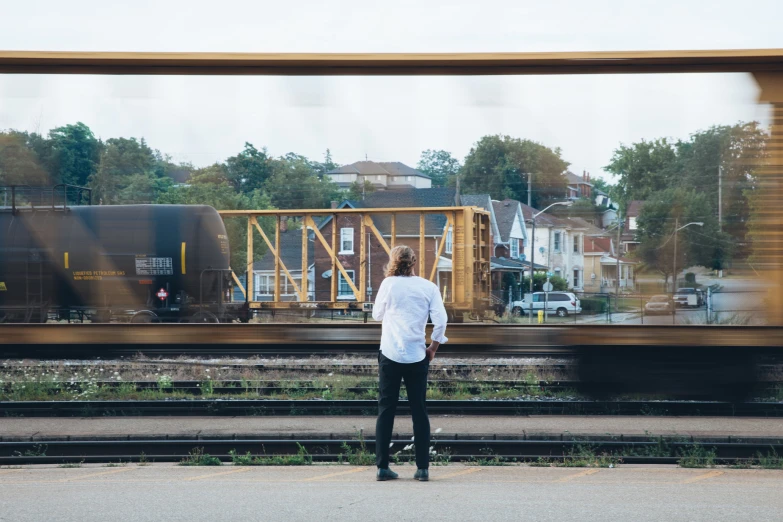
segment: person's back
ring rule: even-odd
[[[412,275],[389,277],[385,278],[380,286],[373,313],[373,319],[383,321],[381,347],[381,352],[388,358],[400,363],[420,362],[425,356],[425,329],[428,316],[432,315],[432,320],[435,326],[432,339],[441,342],[445,330],[446,316],[437,285],[421,277]]]

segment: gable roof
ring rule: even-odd
[[[573,173],[568,170],[565,174],[567,181],[569,185],[574,185],[583,184],[588,185],[592,187],[592,183]]]
[[[570,228],[571,224],[561,219],[546,213],[541,213],[536,219],[536,227],[543,227]],[[526,221],[532,219],[533,215],[538,213],[540,211],[521,202],[520,204],[523,216]]]
[[[525,220],[521,212],[520,202],[515,200],[507,199],[502,201],[494,201],[492,202],[502,243],[508,243],[515,219],[519,216],[519,220]],[[524,228],[524,223],[519,223]]]
[[[564,220],[572,223],[572,228],[585,231],[586,235],[595,236],[602,236],[608,233],[604,230],[579,217],[569,217]]]
[[[344,174],[342,173],[365,175],[374,175],[378,174],[383,175],[412,175],[428,179],[432,179],[429,176],[421,172],[400,162],[385,162],[363,161],[359,161],[351,164],[345,165],[329,171],[325,174]]]
[[[590,237],[586,236],[584,239],[584,254],[597,253],[607,253],[611,255],[613,254],[613,246],[611,238],[607,237]]]
[[[472,206],[481,208],[489,212],[492,229],[493,240],[495,244],[502,242],[499,226],[493,203],[489,194],[481,194],[477,195],[460,195],[460,203],[464,206]]]
[[[645,202],[640,200],[635,200],[629,202],[626,212],[626,217],[638,217]]]

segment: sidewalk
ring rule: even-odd
[[[156,439],[248,439],[271,438],[302,439],[352,439],[361,432],[367,438],[374,438],[375,416],[351,416],[329,417],[297,416],[271,417],[107,417],[85,418],[4,418],[0,425],[0,441]],[[680,436],[716,442],[731,437],[733,442],[745,438],[783,440],[783,421],[775,418],[690,417],[556,416],[498,417],[492,416],[431,416],[432,436],[439,439],[477,438],[524,439],[596,439],[621,438],[627,440],[660,436]],[[413,435],[410,417],[399,417],[395,423],[395,439],[408,439]]]

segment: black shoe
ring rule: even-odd
[[[398,478],[398,474],[394,472],[387,468],[378,468],[376,475],[376,480],[379,481],[393,480]]]
[[[415,473],[413,478],[416,480],[421,481],[428,481],[429,479],[429,474],[428,469],[417,469],[416,473]]]

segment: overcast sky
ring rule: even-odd
[[[496,77],[128,77],[0,75],[0,129],[45,130],[82,120],[101,138],[144,136],[151,146],[180,160],[203,166],[239,152],[246,140],[277,155],[293,151],[318,160],[329,147],[336,162],[348,163],[362,159],[416,163],[423,148],[445,149],[462,159],[481,135],[503,133],[561,148],[573,171],[600,175],[618,144],[665,136],[680,138],[708,126],[756,119],[766,123],[767,111],[755,103],[757,88],[746,75],[687,75]],[[0,0],[0,50],[307,52],[487,52],[783,48],[782,0],[660,0],[612,1],[542,0],[429,2],[425,0],[378,3],[357,1],[136,0],[125,5],[104,0],[27,0],[23,2]]]

